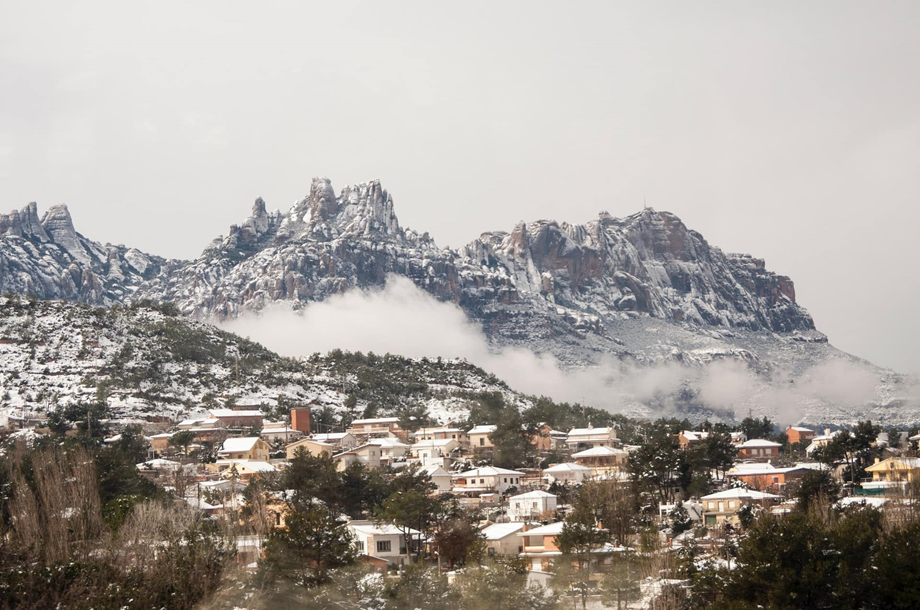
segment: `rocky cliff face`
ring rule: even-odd
[[[109,305],[126,301],[141,283],[156,276],[166,260],[123,246],[103,245],[85,238],[76,232],[69,211],[65,205],[51,206],[40,220],[34,201],[19,211],[14,210],[9,214],[0,214],[0,291],[36,296],[43,299],[64,299],[99,305]]]
[[[766,270],[763,260],[721,252],[671,214],[648,209],[622,220],[601,212],[597,220],[581,225],[542,221],[518,224],[511,232],[484,233],[479,239],[457,250],[438,248],[428,235],[400,228],[391,197],[377,181],[344,188],[337,197],[328,179],[314,179],[310,193],[285,213],[268,213],[261,199],[256,201],[251,217],[211,244],[197,261],[170,264],[162,273],[140,286],[134,298],[175,301],[186,315],[225,318],[281,301],[296,307],[353,288],[381,288],[389,274],[403,275],[439,299],[455,302],[473,318],[483,323],[486,333],[498,344],[550,341],[549,350],[566,360],[586,360],[563,349],[572,342],[592,345],[589,352],[618,352],[615,329],[624,320],[647,317],[689,326],[785,333],[815,331],[810,315],[796,303],[792,280]]]
[[[585,225],[540,221],[519,224],[510,232],[488,232],[459,250],[438,248],[430,236],[400,227],[391,195],[377,181],[346,187],[337,195],[328,179],[314,179],[309,193],[286,213],[268,211],[262,198],[255,201],[251,216],[212,243],[196,261],[168,261],[120,246],[100,245],[77,234],[66,206],[52,206],[39,221],[35,203],[0,218],[0,289],[102,305],[145,298],[176,302],[183,312],[194,317],[224,319],[277,302],[290,303],[294,308],[354,288],[382,287],[390,274],[404,275],[436,298],[456,303],[478,321],[497,344],[537,341],[595,343],[594,352],[618,351],[614,330],[621,321],[645,317],[691,326],[785,333],[814,331],[810,315],[796,303],[792,280],[766,270],[763,260],[721,252],[671,214],[648,209],[621,220],[604,213]]]

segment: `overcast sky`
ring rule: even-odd
[[[905,372],[920,372],[920,340],[917,236],[920,220],[920,2],[637,2],[633,3],[487,2],[169,2],[150,2],[3,2],[0,6],[0,210],[67,202],[80,232],[93,239],[132,245],[159,255],[188,258],[247,215],[256,196],[283,210],[308,191],[312,176],[329,175],[336,187],[379,177],[394,197],[402,225],[430,232],[440,245],[460,246],[487,230],[511,229],[516,221],[545,218],[585,223],[603,209],[622,217],[648,206],[674,212],[716,246],[765,258],[769,269],[793,277],[799,298],[837,347]]]

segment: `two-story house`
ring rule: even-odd
[[[513,522],[509,523],[498,523],[490,525],[481,530],[484,540],[488,556],[517,556],[523,551],[523,547],[521,543],[521,532],[526,525],[522,522]]]
[[[348,523],[347,527],[355,539],[358,550],[360,554],[386,561],[390,565],[402,566],[408,564],[408,551],[405,534],[399,528],[389,524],[377,524],[373,521],[353,520]],[[419,536],[419,532],[415,530],[409,530],[409,534],[414,541]]]
[[[708,526],[718,526],[728,524],[736,527],[741,524],[737,514],[742,506],[755,503],[767,508],[782,498],[773,494],[741,488],[734,488],[702,497],[704,524]]]
[[[770,491],[777,492],[783,490],[789,482],[801,479],[811,469],[804,467],[793,467],[777,468],[768,463],[738,463],[725,473],[726,479],[742,481],[747,487],[763,491]]]
[[[556,482],[560,484],[578,484],[591,477],[592,469],[577,463],[571,463],[565,462],[551,466],[543,470],[543,478],[550,484]]]
[[[456,441],[462,446],[469,446],[469,437],[467,433],[460,429],[455,427],[423,427],[415,432],[414,437],[416,443],[429,440],[452,440]]]
[[[405,439],[407,438],[407,431],[402,429],[399,424],[399,418],[395,417],[387,417],[383,418],[375,418],[354,420],[347,431],[357,438],[366,440],[372,437],[383,437],[390,436]]]
[[[779,452],[782,445],[765,439],[750,439],[741,444],[737,448],[737,454],[739,459],[767,459],[779,457]]]
[[[469,444],[472,451],[476,456],[485,457],[494,454],[494,445],[491,439],[491,435],[498,427],[494,425],[477,425],[470,430],[467,434],[469,439]]]
[[[379,445],[370,444],[366,444],[356,448],[333,455],[333,459],[336,461],[338,471],[344,471],[351,463],[358,462],[364,463],[368,468],[380,468],[381,464],[381,451]]]
[[[512,520],[517,522],[539,520],[555,512],[557,507],[557,496],[540,490],[536,490],[514,496],[509,499],[509,515]]]
[[[807,446],[815,436],[815,431],[811,429],[799,426],[788,426],[785,432],[788,440],[789,444],[794,444],[798,443]]]
[[[599,427],[601,428],[587,427],[589,428],[575,429],[570,430],[567,436],[567,444],[570,450],[574,452],[578,452],[598,447],[612,447],[617,446],[621,443],[617,437],[615,428],[609,427]]]
[[[454,439],[429,439],[416,442],[411,449],[412,456],[418,459],[420,464],[425,466],[432,464],[446,465],[444,458],[450,458],[453,452],[459,449],[460,443]]]
[[[402,442],[398,438],[388,437],[381,437],[379,438],[372,438],[368,440],[367,444],[372,445],[376,445],[380,451],[380,459],[382,464],[389,464],[406,456],[411,446]]]
[[[459,493],[465,492],[482,493],[496,492],[503,493],[509,488],[518,486],[524,473],[517,471],[488,466],[467,471],[453,476],[453,491]]]
[[[592,469],[595,474],[599,474],[605,471],[625,468],[628,461],[628,452],[619,448],[607,446],[600,446],[584,450],[573,454],[572,457],[579,465]]]
[[[258,437],[245,437],[241,438],[230,438],[225,440],[222,447],[218,452],[218,459],[223,460],[246,461],[261,461],[268,462],[270,455],[270,446],[265,441]]]
[[[561,521],[521,532],[522,548],[521,557],[525,559],[529,570],[538,572],[551,570],[553,561],[561,555],[556,538],[561,534],[565,522]]]
[[[902,486],[920,480],[920,458],[892,457],[880,461],[876,459],[875,463],[865,469],[872,476],[872,483],[887,483],[891,486]],[[880,485],[875,485],[880,488],[886,486]],[[866,488],[865,483],[862,488]]]

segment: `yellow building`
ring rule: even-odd
[[[268,461],[271,447],[265,441],[258,437],[246,437],[244,438],[234,438],[226,439],[221,450],[218,453],[218,459],[225,460]]]
[[[902,483],[905,482],[910,483],[920,480],[920,458],[891,457],[882,461],[877,460],[875,464],[866,468],[866,472],[871,473],[874,482]]]

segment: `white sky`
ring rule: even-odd
[[[511,229],[517,220],[547,218],[584,223],[603,209],[622,217],[648,205],[673,212],[723,250],[750,252],[795,280],[798,296],[836,346],[904,372],[920,372],[920,295],[915,242],[920,216],[920,2],[644,2],[640,3],[474,2],[448,4],[427,2],[0,2],[0,210],[66,202],[80,231],[92,239],[129,244],[163,256],[193,258],[216,236],[247,215],[257,195],[281,210],[306,193],[313,175],[328,175],[337,187],[378,177],[394,196],[401,224],[430,232],[440,245],[459,246],[486,230]]]

